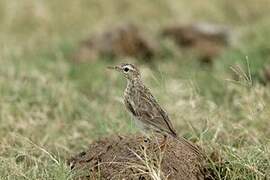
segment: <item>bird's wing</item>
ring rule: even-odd
[[[143,91],[139,91],[138,102],[138,106],[136,109],[136,113],[140,120],[147,124],[149,124],[157,128],[170,134],[175,137],[177,136],[176,133],[175,129],[174,129],[170,120],[167,114],[159,105],[149,90],[145,88]]]
[[[125,105],[127,108],[129,112],[131,112],[133,116],[137,116],[135,111],[133,107],[130,102],[126,99],[124,101]]]

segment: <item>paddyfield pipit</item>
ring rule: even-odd
[[[141,78],[141,75],[139,70],[135,65],[131,64],[124,63],[116,66],[108,67],[109,69],[113,69],[121,73],[127,80],[127,86],[124,92],[124,103],[127,110],[131,113],[135,120],[135,124],[142,130],[147,133],[152,132],[156,132],[161,133],[164,137],[164,144],[166,141],[167,135],[170,135],[191,147],[195,152],[199,152],[198,148],[185,139],[183,138],[178,138],[176,131],[173,126],[168,115],[164,109],[160,106],[150,91],[144,84]]]

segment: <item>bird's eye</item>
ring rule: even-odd
[[[129,68],[125,67],[124,70],[126,72],[130,71],[129,70]]]

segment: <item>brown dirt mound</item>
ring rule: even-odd
[[[99,34],[94,34],[89,38],[81,42],[78,49],[73,56],[73,60],[76,62],[95,61],[98,57],[102,56],[111,57],[116,57],[120,58],[125,57],[130,57],[146,59],[152,58],[155,55],[156,51],[153,45],[153,42],[150,42],[143,33],[141,29],[135,25],[127,23],[129,24],[125,24],[111,28],[111,27],[107,30]]]
[[[230,45],[230,38],[231,34],[228,28],[226,27],[205,23],[194,24],[184,25],[179,25],[169,26],[163,29],[162,34],[163,36],[168,37],[173,40],[179,46],[183,48],[192,49],[198,54],[199,60],[203,63],[212,63],[213,59],[221,54],[224,48]]]
[[[265,65],[265,67],[264,67],[262,72],[263,80],[264,84],[268,84],[270,81],[270,65]]]
[[[166,147],[162,151],[160,148],[160,144],[164,138],[159,137],[147,139],[143,136],[116,136],[99,140],[92,143],[87,151],[83,152],[69,160],[68,163],[75,173],[76,178],[81,179],[138,179],[142,180],[151,179],[173,179],[190,180],[205,179],[202,163],[204,162],[203,158],[198,156],[191,148],[184,143],[173,138],[168,138]]]

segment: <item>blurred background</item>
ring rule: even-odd
[[[264,178],[270,174],[269,150],[270,78],[270,0],[247,0],[243,1],[223,0],[180,0],[157,1],[98,0],[56,0],[52,1],[36,0],[0,0],[0,7],[0,161],[0,179],[67,179],[72,177],[65,163],[65,158],[87,147],[89,143],[98,138],[115,134],[125,134],[137,132],[120,102],[126,82],[119,74],[105,70],[107,66],[130,61],[140,67],[145,82],[168,112],[179,134],[198,143],[210,152],[215,150],[229,162],[222,172],[231,179],[248,177],[252,179]],[[221,173],[220,168],[216,173]]]

